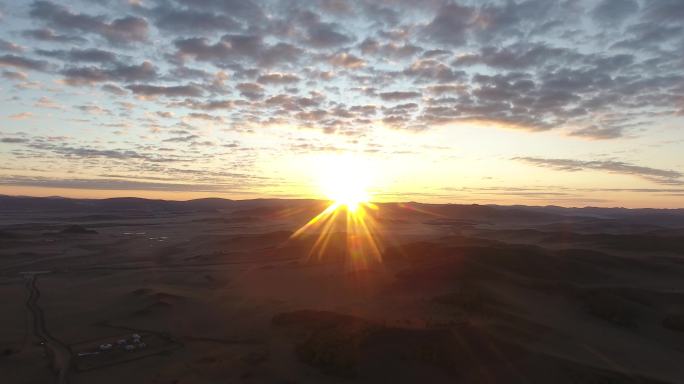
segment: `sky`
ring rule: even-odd
[[[121,196],[173,199],[212,198],[322,198],[320,180],[339,174],[363,179],[375,201],[684,208],[684,0],[511,1],[308,0],[304,1],[214,0],[96,0],[46,1],[0,0],[0,194],[97,198]]]

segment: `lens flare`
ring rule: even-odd
[[[343,249],[348,267],[357,270],[368,268],[372,263],[381,262],[379,227],[374,214],[379,208],[371,202],[371,194],[367,191],[372,181],[369,169],[361,159],[351,156],[340,156],[327,159],[321,162],[321,172],[319,178],[321,193],[331,201],[327,208],[313,218],[294,233],[291,238],[301,238],[308,234],[317,236],[309,253],[309,257],[323,258],[328,252],[331,241],[336,234],[343,234],[345,238]]]

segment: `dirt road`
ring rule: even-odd
[[[40,291],[37,285],[38,274],[30,273],[26,275],[26,286],[29,291],[29,296],[27,300],[26,305],[31,315],[32,327],[34,336],[44,345],[49,356],[51,355],[53,367],[57,373],[56,383],[60,384],[64,384],[68,383],[68,377],[71,366],[72,355],[68,346],[55,338],[47,331],[44,315],[42,309],[38,304],[40,296]]]

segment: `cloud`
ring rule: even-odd
[[[348,36],[340,31],[340,25],[333,23],[322,22],[318,14],[309,11],[305,11],[298,15],[297,21],[305,28],[305,34],[303,43],[309,46],[320,49],[338,47],[352,42],[352,38]]]
[[[88,40],[78,36],[73,36],[58,34],[54,30],[43,28],[45,29],[41,29],[27,30],[22,32],[22,36],[42,41],[52,42],[59,43],[84,43]]]
[[[431,85],[426,88],[427,92],[434,95],[454,94],[465,93],[468,89],[466,86],[457,84],[441,84],[439,85]]]
[[[619,127],[603,127],[592,126],[573,131],[568,135],[577,137],[590,139],[595,140],[612,139],[619,138],[623,136],[623,128]]]
[[[36,50],[37,54],[48,57],[57,58],[69,62],[80,62],[103,63],[114,63],[116,60],[116,53],[95,48],[85,49],[73,49],[73,47],[70,51],[62,50],[44,50],[40,49]]]
[[[125,159],[141,159],[145,157],[135,151],[129,150],[102,149],[83,147],[60,146],[43,144],[34,144],[30,147],[37,149],[49,150],[62,155],[70,157],[87,158],[104,158],[124,160]]]
[[[0,51],[5,51],[17,53],[20,53],[24,51],[24,48],[19,45],[0,38]]]
[[[465,45],[468,40],[468,30],[475,17],[476,13],[473,8],[453,3],[447,3],[440,8],[431,22],[424,27],[423,32],[426,37],[431,41],[437,42],[449,46],[460,46]]]
[[[56,109],[62,109],[62,106],[53,100],[43,96],[38,99],[34,105],[34,106],[39,108]]]
[[[0,138],[0,143],[17,144],[24,143],[28,142],[28,139],[24,138],[10,137],[2,137],[4,138]]]
[[[676,40],[681,36],[684,31],[684,27],[680,25],[663,23],[638,23],[627,27],[624,34],[625,38],[615,43],[612,48],[628,49],[638,51],[643,51],[650,50],[658,53],[662,50],[661,46],[671,41]]]
[[[65,78],[66,83],[72,85],[80,85],[89,84],[112,81],[134,82],[139,81],[147,81],[156,79],[158,75],[154,65],[147,61],[137,65],[132,65],[116,64],[110,68],[94,67],[72,67],[61,71]]]
[[[411,79],[415,82],[426,83],[438,82],[439,83],[447,83],[462,80],[466,77],[466,73],[462,71],[458,71],[439,61],[431,59],[422,59],[416,61],[409,67],[403,70],[403,74]]]
[[[2,73],[2,77],[9,80],[20,81],[25,81],[29,78],[28,77],[24,72],[10,71],[4,70]]]
[[[171,107],[183,107],[191,109],[204,110],[208,111],[223,110],[229,110],[235,108],[235,102],[231,100],[218,100],[198,101],[190,99],[183,100],[185,101],[170,104]]]
[[[602,0],[591,12],[593,18],[600,23],[618,23],[622,21],[627,17],[635,13],[639,10],[639,4],[634,0]]]
[[[408,58],[418,54],[424,49],[420,47],[412,44],[406,43],[400,45],[393,42],[384,43],[384,44],[375,39],[368,37],[358,47],[364,55],[372,55],[385,58],[402,59]]]
[[[19,56],[9,54],[0,56],[0,66],[7,66],[38,71],[45,71],[48,67],[48,62],[40,60],[31,59]]]
[[[87,114],[96,114],[94,115],[105,114],[109,115],[113,114],[107,109],[103,108],[99,106],[90,104],[91,105],[82,105],[76,106],[77,109]]]
[[[684,20],[684,3],[678,0],[661,0],[657,1],[646,2],[645,13],[646,18],[653,21],[660,22],[667,22],[680,23],[683,18]]]
[[[264,89],[261,85],[254,83],[239,83],[236,87],[240,92],[241,95],[249,99],[254,100],[263,98],[264,94]]]
[[[195,37],[186,39],[178,40],[174,43],[178,50],[178,55],[183,57],[187,56],[191,56],[200,61],[206,61],[219,60],[229,56],[233,48],[232,44],[221,41],[214,44],[209,44],[207,39]]]
[[[148,30],[160,41],[154,53],[139,46],[117,47],[129,50],[123,53],[111,48],[117,41],[68,49],[39,49],[34,52],[64,62],[59,72],[70,85],[104,84],[101,90],[124,97],[128,85],[182,87],[189,81],[212,98],[235,90],[244,100],[230,103],[232,124],[296,120],[295,111],[309,122],[321,113],[297,105],[287,98],[278,97],[284,84],[288,93],[325,90],[331,110],[344,103],[341,95],[357,92],[365,96],[379,97],[380,103],[392,103],[388,90],[414,85],[431,97],[421,98],[415,110],[385,112],[385,120],[426,129],[435,124],[474,122],[529,131],[560,130],[570,137],[590,139],[618,139],[629,136],[656,118],[655,109],[680,111],[675,85],[683,81],[676,68],[681,58],[674,45],[684,28],[668,22],[663,24],[647,21],[663,15],[663,9],[677,12],[676,4],[665,1],[660,5],[634,9],[631,0],[604,0],[584,9],[576,4],[529,0],[521,2],[475,3],[430,1],[419,6],[403,1],[378,5],[363,3],[356,7],[317,2],[296,4],[227,0],[165,0],[130,5],[135,16],[121,15],[120,10],[95,15],[44,0],[31,4],[32,17],[61,32],[100,35],[125,18],[147,19]],[[595,18],[618,17],[624,25],[621,33],[605,28],[598,32],[606,49],[578,42],[587,40],[587,28],[580,28],[587,18],[591,26],[599,20]],[[641,113],[638,123],[627,124],[632,117],[617,117],[610,121],[597,121],[594,116],[619,116],[622,109]],[[50,29],[36,30],[42,38],[52,39],[58,34]],[[639,52],[672,49],[651,59]],[[325,131],[340,121],[318,120]],[[130,62],[150,56],[149,60],[135,66]],[[345,124],[368,124],[368,120],[360,119]],[[355,29],[355,21],[368,27]],[[199,108],[202,100],[192,101]]]
[[[367,64],[366,61],[354,55],[343,52],[333,55],[329,59],[330,64],[351,69],[363,68]]]
[[[136,17],[130,16],[114,20],[104,28],[102,35],[111,42],[125,43],[136,42],[143,42],[147,41],[148,35],[148,24],[145,19]]]
[[[42,20],[54,27],[59,29],[85,32],[98,34],[112,43],[124,43],[143,42],[147,40],[148,36],[148,24],[146,20],[140,17],[128,16],[108,21],[105,16],[94,16],[80,13],[76,13],[65,7],[49,1],[34,1],[31,6],[30,15],[35,18]]]
[[[222,12],[248,21],[252,23],[264,22],[265,15],[261,7],[257,2],[250,0],[177,0],[178,3],[188,8],[204,9]]]
[[[191,119],[201,120],[215,122],[219,123],[223,122],[223,118],[222,117],[209,114],[205,113],[200,113],[195,112],[187,114],[189,115],[186,116]],[[205,141],[203,145],[213,145],[213,142],[209,141]]]
[[[125,95],[127,92],[122,88],[112,84],[105,84],[100,88],[106,92],[121,96]]]
[[[180,183],[171,181],[165,182],[143,181],[137,180],[133,177],[129,177],[121,179],[111,178],[99,178],[63,179],[43,177],[16,176],[4,176],[0,181],[0,185],[14,185],[53,188],[58,188],[96,190],[129,190],[191,192],[199,192],[226,193],[248,188],[245,184],[233,183]]]
[[[33,140],[20,144],[34,151],[30,156],[34,157],[47,158],[49,154],[57,155],[69,161],[82,160],[129,161],[133,159],[152,164],[157,164],[181,162],[188,161],[189,157],[184,157],[178,154],[166,154],[156,151],[147,151],[124,148],[103,148],[99,146],[75,145],[70,145],[66,142],[64,137],[34,137]]]
[[[532,66],[538,66],[552,62],[558,62],[567,63],[573,59],[573,55],[565,49],[561,48],[553,48],[541,43],[534,44],[524,43],[516,43],[509,46],[503,47],[494,47],[486,46],[482,48],[478,54],[473,54],[463,55],[457,58],[453,63],[458,66],[461,65],[484,64],[494,68],[515,69],[520,70]]]
[[[287,43],[281,42],[270,45],[264,43],[262,36],[252,35],[233,34],[224,36],[218,42],[211,44],[207,38],[196,37],[176,40],[174,44],[177,49],[176,56],[183,58],[189,57],[199,61],[208,61],[220,66],[233,62],[247,61],[256,62],[262,65],[269,66],[277,64],[294,62],[298,60],[303,51],[299,48]]]
[[[264,105],[271,107],[272,106],[279,106],[282,110],[289,111],[299,111],[307,108],[320,106],[319,105],[324,101],[320,98],[306,97],[297,97],[283,94],[279,94],[271,97],[264,100]]]
[[[154,19],[156,27],[162,30],[174,33],[181,33],[185,32],[194,33],[203,33],[217,31],[235,31],[241,28],[241,24],[230,16],[213,12],[199,11],[195,9],[191,9],[179,8],[171,6],[167,3],[166,6],[159,6],[148,11],[149,16]]]
[[[684,174],[678,171],[653,168],[635,165],[623,162],[610,160],[604,161],[589,161],[566,159],[543,158],[529,157],[516,157],[511,160],[520,161],[534,165],[563,171],[574,172],[588,170],[593,170],[606,171],[611,173],[636,176],[658,184],[671,185],[684,185]]]
[[[384,92],[379,94],[379,96],[382,100],[389,101],[397,101],[409,99],[417,98],[421,97],[421,93],[412,91],[395,91],[391,92]]]
[[[262,75],[257,78],[257,82],[263,84],[291,84],[299,82],[300,78],[295,75],[290,74],[276,73],[271,73]]]
[[[8,116],[9,119],[16,120],[25,120],[30,118],[34,116],[33,115],[31,112],[23,112],[14,114]]]
[[[163,142],[172,143],[179,143],[194,142],[195,140],[200,138],[200,136],[196,135],[192,134],[194,135],[179,136],[171,138],[164,139]]]
[[[163,86],[159,86],[139,84],[133,84],[126,87],[128,89],[136,95],[145,96],[154,96],[177,97],[195,97],[200,96],[204,93],[201,88],[200,88],[195,85]]]
[[[128,82],[147,80],[151,80],[157,78],[157,71],[155,67],[152,63],[146,61],[138,65],[117,65],[108,72],[115,79],[119,79]]]

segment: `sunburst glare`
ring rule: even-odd
[[[364,167],[363,161],[356,157],[347,154],[347,156],[331,157],[323,162],[319,177],[320,188],[323,194],[336,205],[343,207],[352,212],[356,212],[362,204],[369,202],[371,198],[368,189],[372,181],[372,178],[368,167]]]
[[[320,213],[295,232],[291,238],[298,238],[309,234],[317,236],[309,253],[310,257],[323,258],[334,234],[339,233],[343,234],[345,238],[345,253],[347,265],[356,270],[367,268],[371,263],[381,261],[379,229],[373,213],[378,211],[378,207],[371,202],[372,196],[369,190],[373,181],[372,169],[361,158],[351,155],[341,155],[322,159],[318,167],[319,171],[317,177],[321,194],[330,200],[330,204]]]

